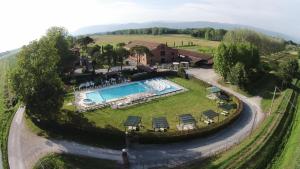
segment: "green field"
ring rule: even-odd
[[[188,89],[188,91],[171,96],[167,97],[163,97],[159,99],[146,103],[123,109],[114,110],[110,108],[101,109],[91,112],[87,112],[83,114],[90,122],[95,123],[96,126],[100,128],[110,127],[114,127],[120,130],[124,130],[123,123],[129,115],[136,115],[142,117],[142,125],[145,126],[145,129],[152,129],[152,117],[166,116],[170,126],[170,131],[175,131],[178,123],[178,115],[190,113],[195,117],[198,122],[198,127],[203,127],[208,125],[200,121],[201,112],[206,110],[211,109],[217,112],[221,112],[217,107],[216,101],[209,100],[206,96],[208,94],[204,85],[199,80],[195,79],[187,80],[180,78],[171,78],[172,81]],[[72,106],[67,106],[68,102],[70,102],[70,98],[65,103],[65,109],[73,110]],[[222,115],[220,115],[220,121],[226,118]]]
[[[115,162],[115,161],[92,158],[80,156],[61,154],[51,154],[39,160],[36,164],[33,169],[116,169],[120,168],[120,165]]]
[[[94,36],[90,36],[95,40],[96,44],[104,45],[106,44],[110,44],[115,45],[118,43],[122,42],[127,43],[130,41],[137,40],[141,40],[166,44],[167,43],[169,47],[174,47],[174,41],[175,43],[175,47],[179,48],[198,52],[211,53],[211,51],[217,47],[220,43],[220,42],[215,41],[211,41],[203,39],[191,37],[190,35],[92,35]],[[192,43],[196,46],[187,46],[189,42],[194,42]],[[183,45],[182,47],[182,43],[183,41]]]

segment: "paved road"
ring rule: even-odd
[[[257,126],[262,120],[264,116],[260,108],[260,98],[258,97],[248,98],[227,88],[217,84],[217,76],[212,69],[191,69],[187,72],[198,78],[204,80],[225,90],[239,97],[244,103],[245,108],[241,115],[234,123],[215,134],[211,136],[182,143],[178,143],[163,145],[135,145],[129,150],[130,160],[132,164],[132,168],[147,168],[161,166],[173,166],[196,159],[209,156],[232,146],[238,143],[251,133],[251,130]],[[30,131],[28,129],[24,123],[24,108],[20,108],[15,115],[11,127],[9,136],[8,149],[9,163],[11,169],[31,169],[34,164],[42,157],[51,152],[66,152],[66,153],[83,155],[100,158],[115,160],[121,162],[121,151],[97,148],[67,141],[55,140],[51,140],[37,136]]]
[[[235,92],[228,88],[221,86],[217,83],[218,76],[214,72],[212,69],[191,69],[187,72],[193,75],[197,78],[201,79],[221,88],[224,90],[233,94],[240,98],[244,104],[244,109],[239,118],[232,124],[228,127],[222,130],[211,136],[190,141],[182,143],[178,143],[163,145],[136,145],[131,148],[129,152],[130,154],[130,160],[133,165],[132,168],[146,168],[166,166],[170,167],[187,162],[201,158],[210,156],[220,151],[225,150],[238,143],[251,133],[252,129],[254,128],[263,120],[264,116],[260,108],[260,98],[258,97],[248,98],[240,94]]]
[[[58,152],[56,153],[63,152],[73,154],[81,155],[98,158],[104,159],[108,159],[117,161],[121,164],[121,151],[112,150],[93,147],[80,144],[68,141],[58,140],[50,140],[36,135],[30,132],[25,123],[24,116],[24,110],[25,110],[22,106],[16,113],[13,120],[10,130],[8,146],[8,152],[10,169],[31,169],[36,162],[42,157],[49,153]]]

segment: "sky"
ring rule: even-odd
[[[72,32],[82,27],[94,25],[111,24],[136,22],[138,23],[156,21],[208,21],[248,25],[287,34],[293,37],[300,39],[300,0],[0,0],[0,52],[13,49],[18,48],[43,35],[50,26],[63,26]]]

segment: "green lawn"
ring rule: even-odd
[[[144,127],[139,131],[143,133],[152,130],[152,117],[165,116],[167,119],[170,126],[170,132],[177,131],[176,126],[178,123],[178,115],[189,113],[193,115],[196,118],[198,127],[205,127],[208,125],[200,121],[200,113],[206,110],[211,109],[219,112],[216,101],[209,100],[206,96],[207,92],[206,87],[202,81],[193,78],[189,80],[174,77],[168,79],[188,89],[188,91],[174,95],[160,98],[147,103],[143,103],[130,107],[124,109],[114,110],[110,108],[101,109],[90,112],[79,113],[75,112],[75,107],[71,103],[74,99],[74,94],[67,94],[65,97],[65,102],[60,115],[57,120],[58,123],[71,125],[77,128],[85,128],[94,134],[90,134],[86,132],[82,133],[78,133],[62,131],[57,131],[54,129],[41,128],[37,126],[27,116],[26,119],[27,126],[36,134],[46,137],[53,137],[59,139],[67,139],[95,146],[118,149],[123,148],[124,144],[124,140],[120,139],[119,133],[124,131],[123,123],[129,115],[137,115],[142,117],[142,124]],[[103,134],[98,134],[107,131],[112,132],[116,132],[116,133],[105,138]],[[220,122],[226,118],[222,115],[220,115]],[[214,121],[218,121],[216,117]]]
[[[174,47],[174,43],[175,41],[175,46],[182,46],[182,41],[186,46],[189,42],[193,42],[193,44],[202,47],[215,48],[221,43],[216,41],[211,41],[203,39],[191,37],[190,35],[180,35],[176,34],[174,35],[94,35],[90,37],[94,38],[97,44],[112,44],[114,45],[121,42],[128,43],[129,41],[138,40],[151,41],[149,42],[167,43],[169,47]]]
[[[152,101],[148,103],[139,104],[135,106],[123,109],[116,110],[109,108],[102,109],[91,112],[84,113],[84,115],[90,122],[94,122],[96,126],[100,128],[111,127],[117,128],[120,130],[124,130],[123,123],[129,115],[136,115],[142,117],[142,123],[146,129],[151,129],[152,127],[152,117],[166,116],[170,126],[170,131],[175,130],[178,123],[178,115],[189,113],[195,117],[198,122],[198,126],[202,127],[207,125],[200,121],[200,113],[206,110],[211,109],[220,112],[220,110],[218,110],[216,102],[206,98],[207,93],[206,88],[202,83],[202,82],[196,79],[192,79],[188,80],[180,78],[170,78],[170,80],[188,89],[188,91],[171,96],[165,97]],[[65,108],[72,110],[72,106],[67,106],[68,102],[70,102],[70,95],[66,97]],[[220,120],[224,120],[224,116],[220,115]],[[146,132],[147,130],[141,130]]]
[[[120,168],[120,165],[116,163],[118,162],[107,160],[99,159],[86,157],[80,156],[61,154],[51,154],[39,160],[36,164],[33,169],[116,169]]]

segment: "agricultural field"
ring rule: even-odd
[[[138,40],[142,40],[146,41],[153,42],[168,44],[168,46],[173,47],[189,50],[199,52],[209,53],[214,49],[221,43],[217,41],[211,41],[203,39],[191,37],[190,35],[92,35],[94,36],[90,36],[95,40],[96,44],[102,45],[109,44],[116,45],[116,44],[121,42],[128,43],[129,41]],[[192,42],[195,46],[188,46],[188,42]]]

